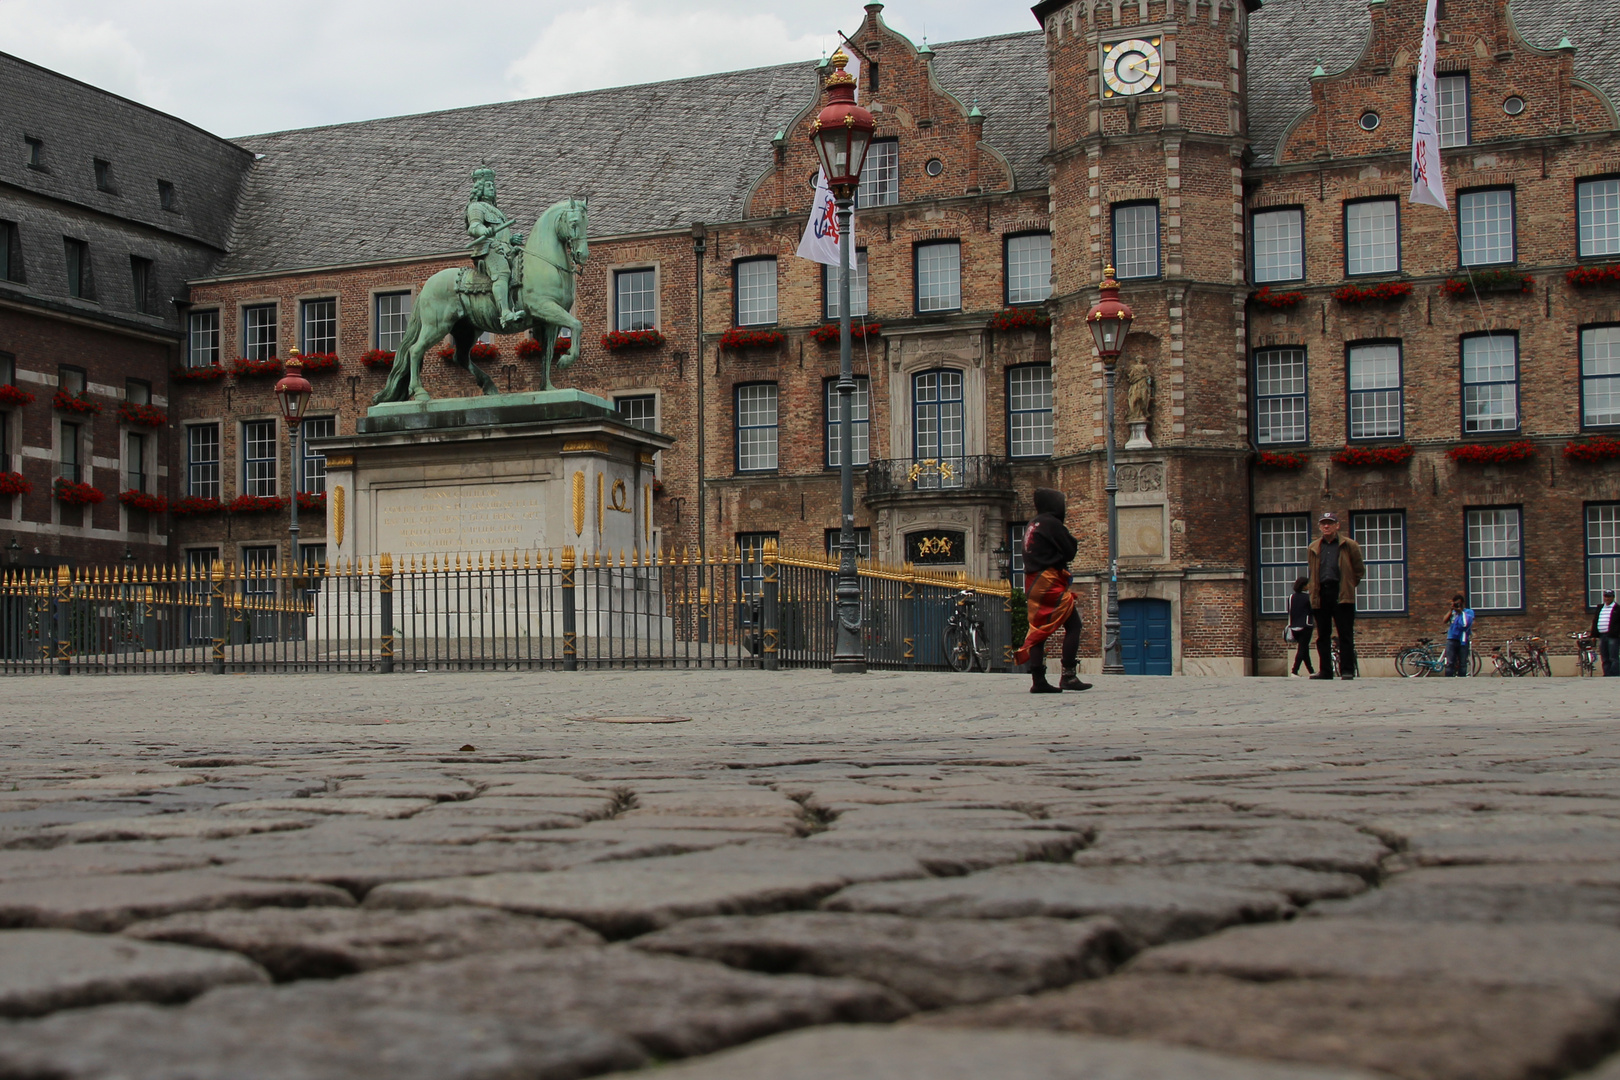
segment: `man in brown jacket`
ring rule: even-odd
[[[1336,628],[1339,637],[1341,678],[1350,679],[1355,675],[1354,625],[1357,587],[1364,576],[1365,568],[1361,549],[1354,539],[1340,535],[1340,522],[1334,513],[1326,512],[1319,519],[1321,536],[1308,547],[1308,587],[1317,633],[1317,647],[1320,669],[1312,679],[1333,679],[1330,634]]]

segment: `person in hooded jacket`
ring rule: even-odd
[[[1019,665],[1027,664],[1032,678],[1031,693],[1055,693],[1065,690],[1082,691],[1091,686],[1079,679],[1076,669],[1081,632],[1081,618],[1069,588],[1071,580],[1068,565],[1077,552],[1077,542],[1064,524],[1067,500],[1060,490],[1038,487],[1033,496],[1037,515],[1027,526],[1023,547],[1029,631],[1025,641],[1014,656]],[[1060,628],[1065,632],[1061,651],[1062,677],[1055,687],[1046,680],[1045,640]]]

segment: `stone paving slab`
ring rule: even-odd
[[[184,1002],[215,986],[269,981],[260,966],[235,954],[177,945],[127,941],[104,935],[58,930],[0,930],[0,1017],[33,1017],[61,1010],[122,1001]]]
[[[865,851],[903,853],[917,859],[932,874],[959,875],[1017,863],[1066,859],[1086,842],[1085,834],[1051,829],[980,829],[844,830],[833,828],[808,838],[811,845]]]
[[[224,861],[218,870],[231,877],[266,880],[317,882],[342,889],[361,900],[376,886],[392,882],[504,872],[543,870],[567,864],[547,851],[516,844],[486,844],[468,847],[437,847],[426,845],[392,844],[339,853],[286,854]]]
[[[209,865],[211,861],[205,854],[162,851],[154,851],[148,848],[133,850],[126,843],[80,844],[49,849],[0,850],[0,882],[121,873],[150,873],[201,868]]]
[[[86,875],[68,878],[43,878],[0,883],[0,928],[33,927],[113,932],[135,921],[187,911],[264,906],[354,906],[351,895],[333,887],[303,882],[259,882],[240,879],[205,870],[155,874]]]
[[[1151,828],[1120,829],[1117,825],[1103,825],[1099,838],[1073,858],[1077,865],[1149,864],[1250,861],[1263,864],[1284,863],[1317,870],[1352,873],[1372,879],[1391,850],[1374,836],[1342,824],[1326,822],[1291,822],[1226,828],[1176,828],[1165,822]]]
[[[734,967],[765,972],[854,977],[885,985],[923,1009],[972,1003],[1045,989],[1108,973],[1129,953],[1129,946],[1113,920],[1016,919],[1012,920],[914,919],[888,915],[792,912],[758,917],[737,916],[688,920],[634,940],[636,949],[716,960]]]
[[[1437,867],[1404,872],[1379,889],[1355,898],[1320,904],[1305,914],[1315,917],[1346,917],[1419,922],[1532,922],[1593,923],[1620,928],[1620,862],[1580,864],[1527,864]]]
[[[404,912],[327,908],[259,908],[186,913],[132,924],[121,931],[124,936],[144,941],[166,942],[230,951],[251,958],[278,981],[332,978],[387,966],[453,959],[467,954],[601,944],[601,937],[573,922],[525,917],[487,908],[446,908]]]
[[[1152,1080],[1372,1080],[1374,1073],[1267,1063],[1145,1043],[1038,1032],[981,1032],[935,1031],[911,1027],[889,1028],[824,1028],[783,1036],[701,1060],[660,1069],[659,1080],[902,1080]],[[615,1074],[614,1080],[631,1080],[632,1074]]]
[[[1136,942],[1149,944],[1203,935],[1230,924],[1278,919],[1294,911],[1285,896],[1169,878],[1148,868],[1079,867],[1040,863],[1004,867],[962,877],[854,885],[825,900],[822,906],[829,911],[882,912],[919,917],[1015,918],[1033,916],[1072,918],[1106,915],[1115,919]]]
[[[1520,1080],[1564,1075],[1597,1061],[1620,1036],[1620,1023],[1611,1004],[1580,991],[1545,987],[1474,986],[1441,982],[1370,979],[1309,978],[1259,982],[1216,975],[1179,975],[1127,973],[1042,994],[917,1017],[916,1024],[944,1027],[1036,1029],[1149,1040],[1262,1058],[1368,1069],[1411,1080]]]

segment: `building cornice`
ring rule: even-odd
[[[166,331],[109,315],[101,315],[46,298],[36,297],[15,291],[13,287],[0,287],[0,310],[15,310],[48,317],[61,321],[166,345],[176,344],[183,339],[184,333],[179,330]]]
[[[1284,164],[1250,165],[1245,168],[1245,179],[1262,179],[1371,165],[1392,165],[1398,177],[1404,176],[1409,164],[1409,155],[1402,151],[1361,156],[1319,157]],[[1484,153],[1503,152],[1516,152],[1556,147],[1562,149],[1580,145],[1620,139],[1620,129],[1594,132],[1576,132],[1475,143],[1442,151],[1443,160],[1449,162]]]

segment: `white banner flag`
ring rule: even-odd
[[[817,182],[811,215],[796,253],[801,258],[836,267],[841,264],[839,230],[833,196],[827,184],[824,172],[818,171]],[[849,60],[845,70],[858,80],[860,68],[858,56],[846,49]],[[853,265],[854,232],[852,215],[851,228],[851,257]],[[857,82],[857,101],[859,97],[859,86]]]
[[[1412,159],[1412,188],[1408,201],[1435,206],[1444,209],[1448,206],[1444,185],[1444,177],[1438,130],[1437,88],[1435,70],[1438,40],[1437,19],[1438,0],[1428,0],[1422,47],[1414,99]]]

